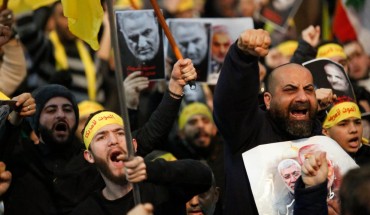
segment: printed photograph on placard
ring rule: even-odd
[[[253,19],[244,17],[242,18],[205,18],[193,19],[195,18],[188,19],[184,18],[178,19],[168,19],[167,22],[171,25],[176,25],[170,23],[187,22],[198,22],[206,24],[210,24],[210,28],[209,33],[210,34],[209,41],[207,48],[209,53],[208,62],[208,71],[199,71],[201,78],[197,77],[197,81],[206,82],[210,85],[214,85],[216,84],[227,52],[232,43],[236,41],[241,32],[246,29],[253,29]],[[171,55],[171,49],[167,53]]]
[[[268,4],[261,9],[261,17],[267,21],[271,22],[273,24],[281,31],[285,31],[288,25],[288,21],[293,18],[302,2],[302,0],[271,0]]]
[[[163,32],[155,14],[154,10],[121,10],[115,11],[117,23],[117,30],[120,53],[123,75],[125,77],[135,71],[142,71],[143,75],[149,78],[149,80],[156,80],[165,78],[164,50],[163,45]]]
[[[328,165],[328,191],[327,200],[336,200],[340,197],[338,191],[341,183],[342,177],[348,170],[359,167],[354,160],[331,138],[324,136],[313,136],[315,137],[306,138],[298,140],[266,144],[258,146],[242,154],[245,168],[248,175],[254,198],[259,214],[264,215],[279,215],[284,214],[293,215],[293,210],[295,201],[294,196],[294,188],[297,181],[301,174],[301,166],[306,158],[311,156],[318,151],[326,152],[326,157]]]
[[[355,102],[355,97],[353,89],[351,83],[347,74],[342,66],[328,59],[320,58],[318,59],[314,59],[310,61],[303,63],[303,66],[309,69],[313,75],[315,88],[327,88],[332,89],[334,94],[336,94],[339,99],[342,97],[348,97]]]
[[[197,20],[189,21],[185,21],[174,19],[169,21],[169,28],[184,58],[188,58],[192,60],[194,66],[197,72],[197,81],[202,82],[206,82],[207,78],[207,73],[209,66],[209,54],[210,54],[208,49],[210,41],[210,30],[211,26],[210,23],[203,23]],[[168,46],[167,51],[167,55],[169,60],[172,66],[176,61],[176,57],[173,52],[170,46]]]

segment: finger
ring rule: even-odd
[[[0,173],[0,177],[1,181],[10,181],[12,179],[12,175],[10,171],[7,171]]]
[[[195,80],[196,80],[197,75],[195,71],[194,72],[182,74],[181,78],[186,81]]]
[[[6,169],[6,164],[5,163],[0,161],[0,173],[4,172]]]
[[[315,176],[316,175],[316,171],[314,169],[311,165],[308,159],[307,158],[304,162],[303,166],[304,166],[307,172],[306,174],[311,176]]]
[[[184,67],[190,65],[192,65],[192,63],[191,59],[187,58],[185,59],[179,60],[178,63],[179,61],[179,66]]]
[[[256,33],[253,32],[250,36],[249,39],[247,48],[248,47],[250,49],[254,49],[256,47],[256,43],[257,37]]]
[[[125,82],[127,80],[128,81],[133,79],[139,76],[141,76],[142,72],[140,71],[136,71],[131,73],[125,78]]]
[[[263,45],[260,47],[267,49],[270,47],[271,43],[271,38],[266,30],[265,32],[264,30]]]
[[[126,83],[133,86],[136,86],[140,84],[145,83],[149,84],[149,80],[148,77],[138,77],[136,78],[129,81],[131,82]]]

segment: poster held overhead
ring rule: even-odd
[[[314,59],[310,61],[303,63],[303,66],[309,69],[312,74],[314,81],[315,89],[324,88],[332,89],[334,94],[336,94],[339,99],[346,97],[355,102],[355,97],[353,89],[351,83],[347,74],[342,66],[328,59],[322,58],[317,58],[319,59]]]
[[[125,77],[135,71],[142,71],[143,75],[149,78],[149,80],[160,80],[165,78],[164,71],[164,62],[163,35],[162,30],[159,25],[155,14],[153,10],[116,10],[117,28],[117,32],[121,54],[121,60],[123,71],[123,76]]]

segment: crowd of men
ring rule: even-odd
[[[15,16],[10,8],[0,11],[0,45],[1,49],[0,82],[0,214],[115,214],[143,215],[158,214],[200,214],[209,215],[232,214],[259,214],[251,171],[246,170],[242,153],[268,144],[289,141],[297,141],[319,135],[326,136],[358,166],[348,171],[341,179],[340,190],[330,190],[334,173],[332,160],[328,159],[330,152],[318,150],[300,159],[298,151],[296,156],[284,157],[274,164],[277,179],[281,181],[286,192],[275,202],[271,202],[274,214],[370,214],[370,148],[369,144],[370,122],[370,59],[360,41],[321,41],[321,27],[308,25],[294,41],[274,41],[273,32],[259,28],[243,29],[235,41],[231,40],[227,27],[186,21],[177,23],[171,28],[185,59],[166,59],[167,80],[150,81],[141,70],[125,75],[124,86],[125,102],[118,101],[114,61],[111,51],[109,22],[106,15],[99,37],[101,48],[95,53],[81,40],[71,33],[60,0],[29,13]],[[120,38],[126,41],[130,57],[144,65],[156,65],[162,41],[159,36],[158,23],[152,11],[147,11],[145,17],[134,13],[127,13],[117,16]],[[260,5],[254,8],[255,13],[237,10],[239,4],[255,4],[260,1],[234,1],[234,12],[220,0],[215,1],[212,9],[207,1],[182,0],[162,2],[167,17],[188,18],[199,16],[213,10],[224,17],[232,17],[238,14],[255,14]],[[320,88],[314,72],[304,65],[309,61],[323,58],[328,61],[322,72],[327,88]],[[199,65],[209,66],[215,80],[214,84],[196,83],[196,91],[188,90],[188,83],[202,79]],[[123,102],[129,115],[126,122],[118,106]],[[252,17],[256,25],[262,20]]]

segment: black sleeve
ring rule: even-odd
[[[327,188],[327,181],[321,184],[312,187],[306,188],[303,182],[301,176],[297,181],[295,187],[295,198],[294,211],[294,215],[328,215],[327,196],[328,193]]]
[[[148,175],[147,181],[152,183],[174,187],[175,187],[178,192],[178,196],[182,196],[184,199],[188,199],[198,194],[202,193],[206,191],[211,187],[212,181],[212,173],[210,168],[204,164],[199,161],[190,159],[186,159],[174,161],[166,161],[163,159],[158,159],[151,162],[146,160],[147,177]]]
[[[254,141],[246,141],[246,138],[253,136],[258,127],[257,124],[261,123],[260,115],[256,113],[259,111],[259,101],[258,97],[259,91],[259,78],[258,57],[245,54],[237,47],[235,42],[230,48],[225,59],[215,90],[214,97],[214,120],[220,132],[231,149],[234,154],[243,147],[244,151],[254,146],[251,145],[257,143]],[[249,143],[249,145],[244,145],[245,143]]]
[[[137,139],[138,145],[138,149],[137,154],[144,157],[154,149],[160,147],[166,140],[177,117],[181,102],[181,99],[173,99],[166,91],[161,102],[157,108],[152,114],[148,122],[141,128],[133,132],[133,138]]]
[[[301,64],[305,62],[316,58],[316,55],[317,53],[314,47],[313,47],[305,41],[302,39],[300,39],[298,43],[298,46],[291,59],[290,62],[294,63]]]

